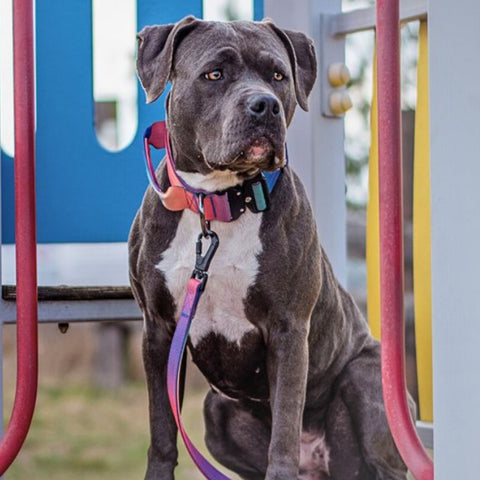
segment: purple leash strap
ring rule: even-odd
[[[217,235],[209,230],[204,234],[200,234],[197,241],[197,261],[191,278],[188,283],[186,294],[180,315],[173,338],[169,355],[167,373],[167,388],[170,405],[180,434],[188,452],[196,466],[208,480],[231,480],[213,466],[196,448],[186,433],[181,417],[179,389],[181,365],[186,346],[190,328],[200,299],[205,287],[208,277],[207,270],[219,243]],[[202,258],[202,240],[204,236],[211,239],[211,243],[206,255]]]

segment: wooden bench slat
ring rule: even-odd
[[[63,285],[59,286],[38,286],[38,301],[57,301],[102,300],[114,300],[123,299],[128,300],[134,298],[130,286],[68,286]],[[16,286],[10,285],[4,285],[2,288],[2,298],[7,301],[16,301]]]

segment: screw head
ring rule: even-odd
[[[66,334],[69,328],[69,323],[59,323],[58,326],[59,329],[62,334]]]
[[[331,87],[340,87],[346,85],[350,80],[351,76],[348,68],[345,64],[341,63],[334,63],[329,66],[328,71],[328,77]]]

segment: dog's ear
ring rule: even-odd
[[[315,49],[313,41],[303,33],[279,28],[272,20],[266,19],[264,22],[273,30],[283,43],[289,55],[293,73],[296,93],[297,101],[303,110],[308,111],[308,97],[311,92],[317,76],[317,65]]]
[[[175,50],[180,42],[200,21],[193,16],[189,16],[175,24],[162,25],[158,26],[150,26],[143,28],[137,36],[137,74],[146,93],[147,103],[152,103],[162,94],[170,77]]]

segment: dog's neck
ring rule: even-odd
[[[221,171],[219,170],[204,174],[197,172],[188,172],[176,169],[177,173],[188,185],[194,188],[212,192],[222,191],[240,184],[244,181],[238,176],[235,172],[228,170]]]
[[[195,161],[191,155],[186,154],[178,146],[174,138],[170,137],[171,143],[172,155],[176,173],[186,184],[195,189],[200,189],[209,192],[215,192],[222,191],[240,184],[244,181],[237,173],[230,170],[210,170],[207,162],[201,162]]]

